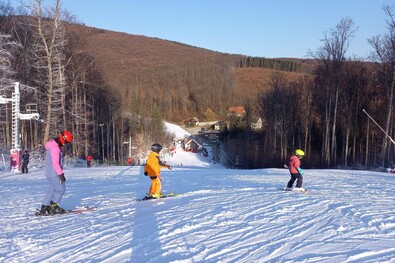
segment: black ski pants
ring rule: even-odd
[[[22,163],[22,168],[21,166],[22,170],[22,173],[26,173],[27,175],[28,171],[28,162],[24,161]]]
[[[297,180],[296,187],[302,187],[303,181],[303,176],[298,173],[297,174],[293,173],[291,175],[291,179],[289,181],[287,185],[288,188],[292,188],[295,181],[296,180]]]

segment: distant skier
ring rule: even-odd
[[[11,149],[10,152],[10,171],[14,171],[18,168],[19,171],[19,166],[17,160],[19,159],[19,155],[17,150],[13,149]]]
[[[29,155],[28,150],[25,150],[23,154],[22,155],[22,169],[21,167],[22,173],[26,173],[27,175],[28,171]]]
[[[157,143],[154,143],[151,147],[152,152],[149,155],[147,159],[146,164],[144,168],[144,173],[145,175],[150,177],[151,181],[151,184],[147,198],[160,198],[162,195],[162,181],[160,175],[160,169],[162,168],[166,168],[171,169],[171,166],[166,164],[161,161],[159,157],[159,153],[162,149],[161,145]]]
[[[65,183],[66,181],[61,163],[61,155],[62,153],[61,148],[65,145],[73,141],[73,136],[68,130],[64,130],[58,137],[50,140],[45,145],[46,150],[45,165],[46,163],[45,174],[49,183],[49,189],[42,202],[42,206],[40,212],[42,214],[48,215],[55,214],[60,214],[65,213],[65,210],[58,205],[62,199],[66,189]]]
[[[87,167],[90,168],[92,164],[92,159],[93,159],[91,155],[88,155],[86,159],[87,161]]]
[[[301,168],[300,167],[301,164],[300,159],[304,158],[305,153],[301,149],[297,149],[294,154],[290,157],[289,164],[289,170],[291,175],[291,179],[289,181],[287,185],[287,189],[285,190],[292,190],[293,185],[296,179],[297,181],[295,190],[302,191],[306,191],[304,190],[306,189],[302,188],[303,180],[303,174],[304,174]]]

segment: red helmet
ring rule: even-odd
[[[73,141],[73,137],[72,133],[66,130],[64,130],[64,131],[60,133],[59,138],[60,143],[63,145],[65,145],[67,143],[71,143]]]

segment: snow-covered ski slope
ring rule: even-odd
[[[170,262],[184,263],[201,262],[395,262],[395,204],[394,189],[395,175],[386,173],[342,170],[305,170],[305,187],[309,189],[308,194],[279,191],[290,178],[287,169],[230,170],[208,162],[198,155],[177,150],[173,158],[167,160],[174,165],[173,170],[162,170],[164,193],[181,193],[176,197],[140,202],[135,200],[143,197],[149,188],[150,180],[143,175],[142,167],[67,168],[65,172],[67,191],[61,204],[66,209],[82,206],[97,206],[97,210],[85,213],[43,217],[32,216],[39,206],[48,186],[42,169],[34,169],[28,174],[0,173],[0,262]]]

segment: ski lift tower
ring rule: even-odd
[[[12,105],[12,145],[13,149],[11,149],[11,155],[16,153],[19,157],[20,146],[20,142],[19,121],[22,120],[39,119],[39,115],[36,107],[35,111],[29,111],[29,113],[24,114],[20,112],[20,99],[19,82],[15,82],[14,92],[12,94],[12,98],[7,98],[0,95],[0,104],[6,104],[11,101]],[[15,168],[19,167],[19,158],[14,158],[16,159]]]

